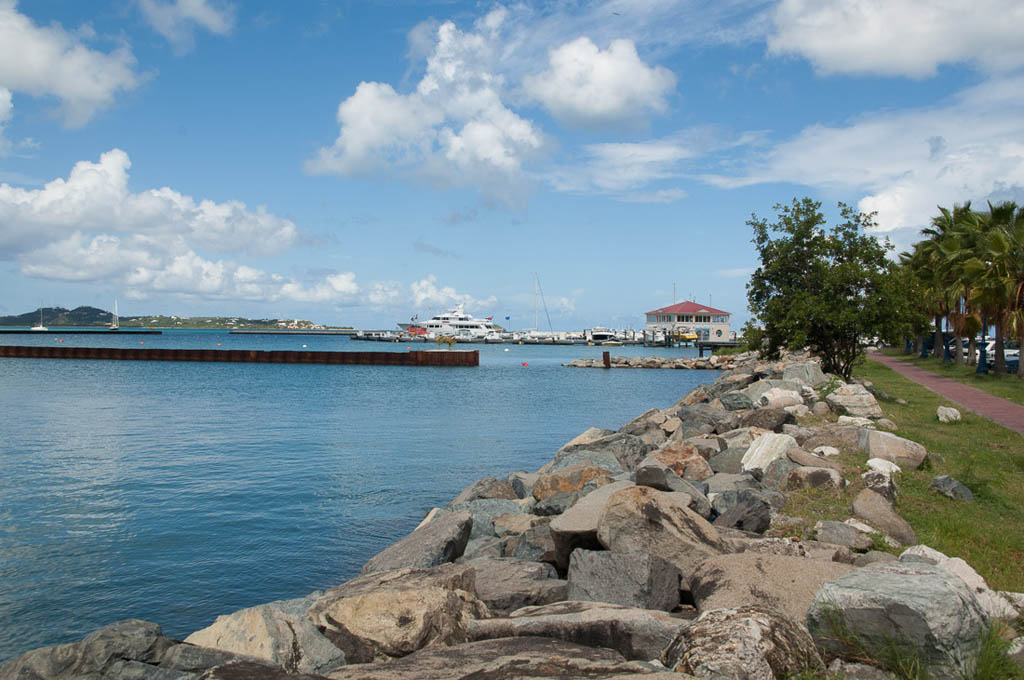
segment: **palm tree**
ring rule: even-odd
[[[997,373],[1005,373],[1005,357],[1003,345],[1003,336],[1006,330],[1013,332],[1019,342],[1024,342],[1024,207],[1019,207],[1013,202],[1005,202],[995,206],[990,205],[989,216],[991,228],[983,242],[985,258],[989,265],[993,299],[998,298],[1003,302],[1003,308],[997,317],[997,327],[995,369]],[[1018,362],[1017,376],[1024,379],[1024,374]]]

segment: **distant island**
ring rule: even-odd
[[[295,319],[251,319],[240,317],[187,317],[157,315],[119,316],[119,328],[218,329],[223,330],[250,329],[316,330],[330,328],[307,320]],[[112,312],[89,306],[83,306],[70,310],[59,307],[37,309],[20,315],[0,316],[0,327],[30,327],[39,323],[41,312],[43,325],[49,327],[104,327],[110,325],[113,317]],[[334,328],[348,329],[352,327],[343,326]]]

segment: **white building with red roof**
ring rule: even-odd
[[[731,339],[730,320],[731,313],[689,301],[679,303],[654,310],[646,313],[646,330],[651,331],[665,331],[676,334],[696,336],[701,341],[726,341]]]

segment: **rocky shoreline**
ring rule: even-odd
[[[745,360],[749,360],[749,355],[711,355],[707,357],[688,357],[664,358],[655,356],[639,357],[611,356],[609,368],[683,369],[696,370],[730,370],[743,364]],[[587,358],[573,360],[561,365],[565,367],[584,368],[605,368],[602,358]]]
[[[623,678],[783,678],[806,672],[853,678],[894,677],[868,664],[866,650],[892,645],[914,654],[933,677],[955,677],[972,664],[985,629],[1000,619],[1015,619],[1024,611],[1024,594],[993,592],[967,563],[918,544],[912,528],[895,512],[900,469],[920,467],[932,453],[893,433],[868,385],[842,383],[805,354],[770,363],[743,354],[700,360],[724,370],[713,383],[699,386],[666,410],[652,409],[614,431],[591,428],[563,446],[542,469],[474,482],[443,508],[435,508],[413,532],[368,560],[358,577],[331,589],[233,612],[180,641],[163,636],[157,624],[132,619],[112,624],[75,643],[33,650],[0,666],[0,680],[81,678],[163,680],[255,678]],[[799,488],[840,489],[851,483],[860,486],[846,522],[817,522],[813,541],[790,538],[796,519],[784,515],[787,493]],[[952,502],[967,502],[970,492],[954,480],[937,478],[935,488]],[[835,460],[855,454],[868,459],[857,479]],[[872,550],[880,541],[902,552]],[[1024,637],[1011,648],[1024,657]]]

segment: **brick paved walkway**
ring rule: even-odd
[[[931,372],[897,359],[875,352],[867,353],[867,358],[879,362],[905,377],[921,385],[947,399],[973,412],[1021,434],[1024,434],[1024,407],[1004,399],[946,377]]]

